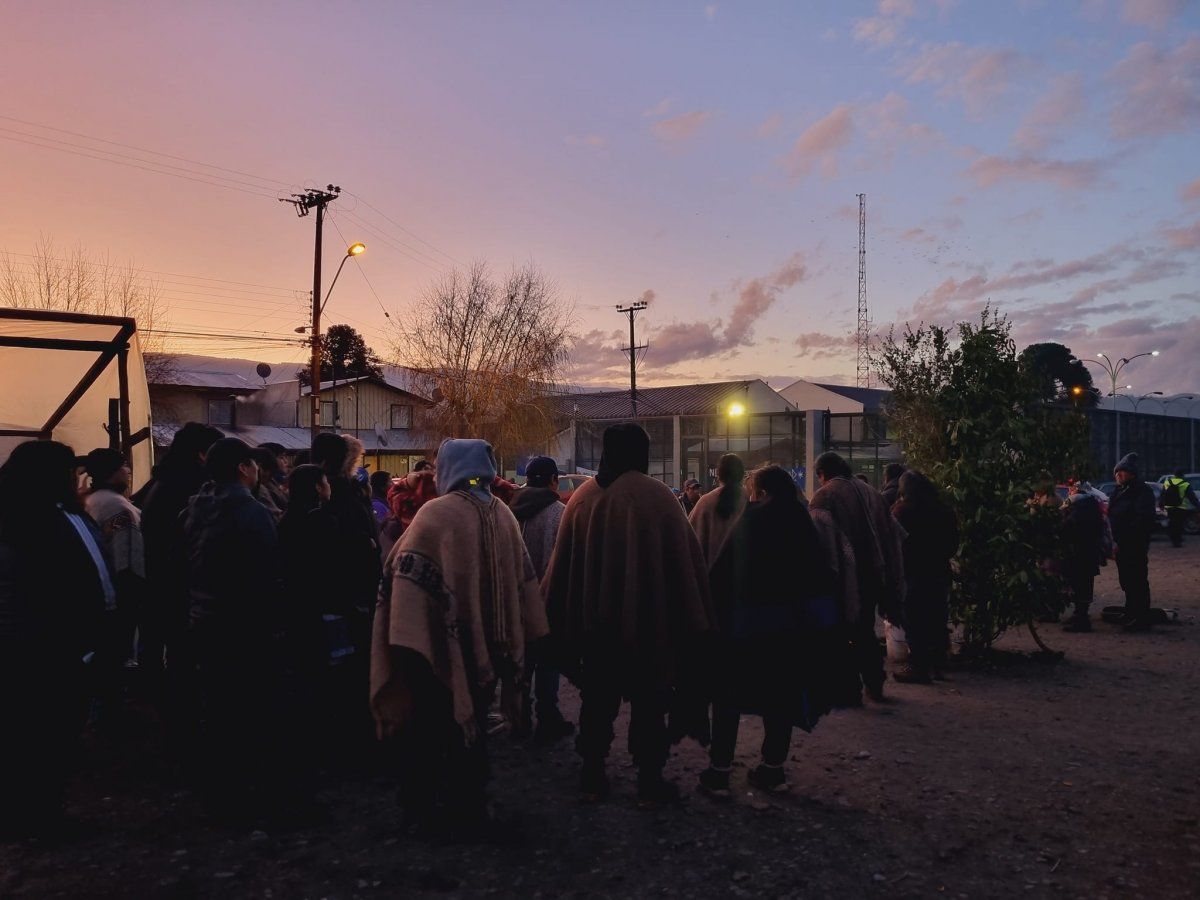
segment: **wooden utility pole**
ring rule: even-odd
[[[323,222],[326,206],[340,195],[340,187],[330,184],[326,190],[309,189],[304,194],[294,194],[287,198],[280,198],[281,202],[287,202],[294,205],[300,217],[307,216],[310,210],[316,209],[316,219],[312,303],[310,385],[311,418],[310,423],[311,437],[314,441],[321,429],[320,373],[321,351],[321,309],[322,305],[321,278]]]
[[[637,345],[635,337],[635,318],[637,313],[647,308],[647,304],[642,300],[625,307],[619,305],[615,308],[620,313],[628,316],[630,336],[628,348],[621,348],[629,353],[630,369],[630,397],[632,418],[636,419],[638,414],[637,407],[637,391],[636,374],[637,352],[648,349],[648,344]]]

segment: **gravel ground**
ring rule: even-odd
[[[694,792],[695,775],[707,764],[704,752],[692,744],[677,747],[667,772],[685,789],[681,808],[647,813],[634,808],[634,773],[624,750],[624,714],[611,762],[614,796],[605,804],[584,807],[576,799],[577,763],[569,741],[548,749],[526,748],[503,738],[493,742],[494,793],[503,815],[514,820],[506,841],[482,845],[430,845],[401,836],[392,787],[384,777],[342,778],[321,797],[333,809],[334,825],[272,834],[207,826],[195,798],[140,742],[111,743],[89,737],[85,762],[72,788],[72,813],[86,824],[85,836],[53,846],[35,842],[0,846],[0,896],[256,896],[260,897],[475,896],[554,897],[707,896],[1200,897],[1200,785],[1198,779],[1200,656],[1200,539],[1181,551],[1158,539],[1152,549],[1151,570],[1155,604],[1179,609],[1181,624],[1129,636],[1101,624],[1093,634],[1075,635],[1042,625],[1047,642],[1067,655],[1057,664],[1028,655],[1035,647],[1027,633],[1006,635],[992,664],[953,671],[951,682],[930,686],[888,684],[891,703],[836,714],[793,742],[790,795],[766,797],[746,788],[744,773],[753,765],[762,730],[754,718],[743,721],[732,801],[718,802]],[[1097,580],[1097,606],[1122,602],[1112,565]],[[568,687],[563,704],[569,716],[577,710],[577,695]]]

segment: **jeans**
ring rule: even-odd
[[[732,765],[740,721],[740,712],[736,707],[714,704],[712,742],[710,750],[710,761],[714,767],[724,769]],[[786,760],[791,738],[792,724],[785,716],[763,716],[764,736],[761,751],[763,763],[769,766],[782,766]]]

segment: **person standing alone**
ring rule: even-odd
[[[1120,460],[1114,470],[1114,477],[1119,484],[1109,504],[1109,518],[1116,547],[1116,559],[1120,585],[1125,594],[1125,618],[1120,622],[1126,631],[1141,631],[1149,629],[1151,599],[1148,578],[1148,556],[1151,533],[1155,520],[1155,498],[1152,490],[1140,477],[1138,470],[1138,454],[1130,453]]]

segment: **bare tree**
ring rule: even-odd
[[[415,324],[410,331],[396,335],[395,357],[417,371],[417,379],[437,402],[424,414],[424,426],[439,436],[489,439],[501,457],[538,449],[556,434],[555,411],[548,400],[561,382],[568,355],[572,313],[554,281],[532,264],[516,267],[501,282],[494,278],[486,264],[478,261],[466,271],[453,270],[428,286],[419,300]]]
[[[153,381],[167,374],[174,366],[174,356],[167,351],[164,333],[167,309],[158,283],[146,278],[134,263],[114,264],[106,257],[93,258],[78,245],[65,256],[59,255],[52,239],[42,234],[35,245],[28,261],[23,261],[8,253],[0,254],[0,304],[17,307],[129,317],[136,320],[148,376]]]

